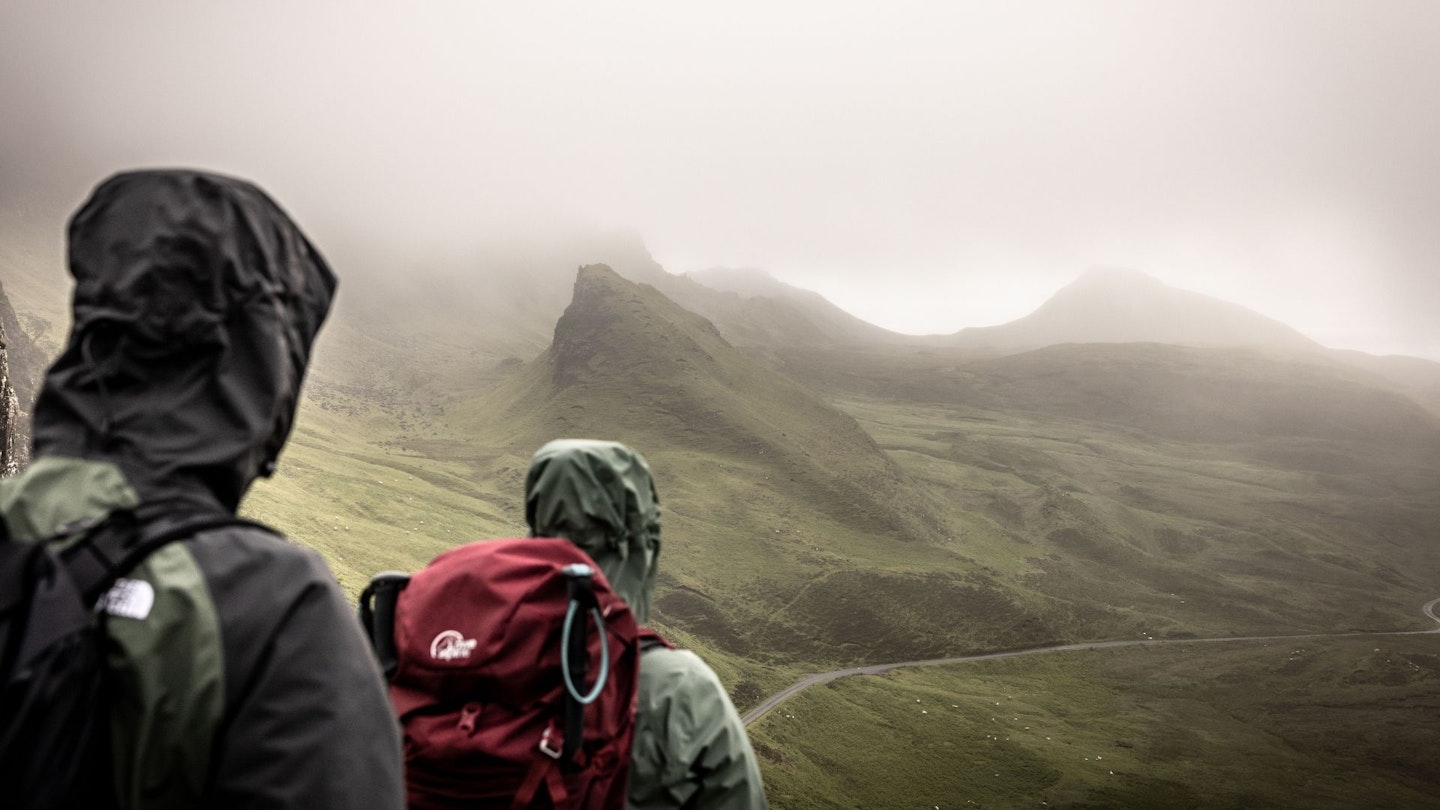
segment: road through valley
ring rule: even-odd
[[[1407,631],[1343,633],[1320,633],[1288,635],[1168,639],[1136,639],[1082,643],[982,654],[861,666],[808,675],[763,702],[742,717],[742,722],[747,726],[764,716],[790,697],[813,686],[839,678],[857,675],[878,675],[898,668],[971,662],[1063,652],[1134,646],[1213,643],[1369,636],[1408,635],[1440,633],[1440,626],[1429,630]],[[1440,624],[1436,609],[1440,602],[1438,597],[1422,606],[1424,615]]]

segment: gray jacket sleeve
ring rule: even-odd
[[[216,739],[208,796],[202,806],[216,808],[302,808],[366,808],[400,810],[405,804],[399,732],[377,664],[339,587],[317,554],[261,532],[231,530],[221,542],[189,543],[206,577],[219,617],[225,660],[226,719]]]
[[[657,648],[642,654],[636,733],[632,756],[628,805],[634,810],[657,808],[684,808],[744,810],[767,807],[757,761],[738,714],[714,672],[693,652]]]

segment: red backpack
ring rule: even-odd
[[[408,802],[411,810],[438,808],[624,808],[633,734],[642,636],[659,637],[638,629],[629,608],[586,554],[564,539],[528,538],[477,542],[446,551],[415,575],[378,574],[361,597],[361,614],[391,684],[391,701],[403,728]]]

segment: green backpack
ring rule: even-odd
[[[197,515],[149,532],[132,510],[117,510],[101,519],[74,527],[39,543],[13,540],[0,520],[0,718],[0,780],[20,810],[96,809],[116,806],[109,778],[96,778],[110,773],[107,714],[103,709],[105,671],[104,640],[106,615],[147,610],[155,594],[147,582],[124,579],[125,574],[162,546],[209,529],[238,524],[265,527],[227,514]]]

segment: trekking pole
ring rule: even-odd
[[[574,753],[580,748],[583,738],[583,708],[598,698],[608,677],[608,646],[603,619],[593,589],[594,569],[588,565],[577,563],[563,567],[562,572],[567,578],[569,602],[562,630],[562,674],[566,691],[566,724],[563,755],[566,763],[572,763]],[[588,611],[594,617],[600,640],[600,670],[591,691],[585,694],[581,692],[588,670],[588,619],[582,614],[577,631],[574,621],[577,613]]]

